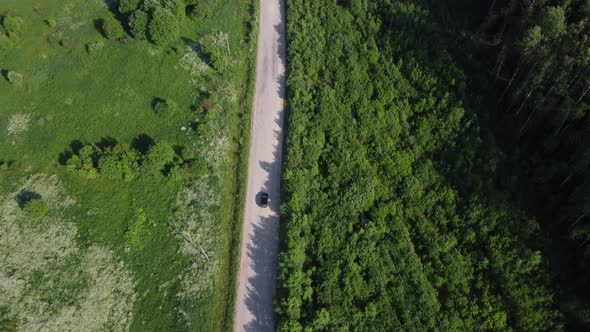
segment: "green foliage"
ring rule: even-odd
[[[201,44],[202,50],[205,54],[210,60],[214,68],[219,71],[223,71],[227,69],[230,63],[230,60],[226,43],[228,37],[227,34],[219,33],[214,33],[206,36],[201,40]]]
[[[146,157],[144,165],[147,169],[153,172],[160,172],[164,170],[166,166],[174,162],[177,155],[172,146],[165,142],[159,142],[150,148],[149,152]]]
[[[66,170],[77,173],[89,179],[95,179],[100,175],[111,180],[123,180],[129,182],[136,178],[144,169],[153,174],[161,174],[168,175],[171,168],[185,165],[186,161],[180,156],[175,151],[171,145],[165,142],[158,142],[152,146],[147,154],[142,154],[137,150],[132,148],[127,145],[118,144],[101,148],[94,145],[86,145],[79,150],[78,153],[73,153],[66,162]],[[176,181],[178,177],[182,173],[177,170],[173,173]]]
[[[135,10],[131,15],[129,19],[129,25],[132,33],[135,38],[142,39],[147,39],[146,33],[149,20],[149,15],[145,12],[141,10]]]
[[[10,48],[14,46],[21,38],[24,31],[24,21],[19,17],[6,13],[0,13],[0,50]]]
[[[119,6],[118,9],[120,13],[125,14],[129,14],[133,12],[136,12],[140,6],[142,2],[142,0],[120,0]]]
[[[157,45],[164,46],[169,45],[178,40],[180,36],[180,32],[177,19],[169,10],[158,8],[153,11],[151,19],[148,26],[149,37],[151,41]]]
[[[104,47],[104,43],[102,42],[91,42],[86,45],[88,53],[90,54],[94,54],[95,53],[102,49]]]
[[[23,80],[23,75],[19,73],[13,71],[9,71],[6,75],[6,77],[10,84],[14,85],[18,87],[22,86]]]
[[[465,74],[459,69],[450,52],[443,30],[429,9],[437,8],[428,1],[353,1],[347,2],[294,0],[287,7],[288,27],[287,131],[283,179],[282,226],[282,246],[279,262],[277,313],[279,331],[325,330],[330,331],[511,331],[563,330],[563,316],[555,307],[553,292],[549,287],[544,255],[531,244],[542,236],[539,225],[496,187],[493,167],[498,161],[493,144],[483,145],[476,114],[463,104],[468,104]],[[482,167],[487,178],[471,172]]]
[[[103,48],[89,56],[85,46],[98,41],[95,19],[113,15],[117,1],[106,1],[68,0],[60,1],[8,0],[0,2],[1,8],[10,8],[12,16],[23,18],[24,30],[14,49],[0,50],[0,68],[24,74],[23,88],[13,88],[4,77],[0,78],[0,158],[6,163],[0,163],[0,257],[9,274],[0,274],[0,284],[16,286],[0,291],[0,323],[5,330],[31,331],[50,330],[161,331],[220,330],[230,306],[232,292],[228,253],[237,227],[232,214],[235,197],[236,151],[242,123],[238,114],[246,118],[250,108],[244,100],[250,86],[248,77],[251,49],[249,22],[251,1],[201,1],[203,8],[214,7],[218,17],[182,21],[182,36],[195,41],[210,31],[229,32],[232,52],[241,65],[223,74],[209,70],[207,77],[194,75],[182,66],[182,55],[197,53],[179,40],[177,51],[159,49],[145,42],[126,38],[124,43],[102,39]],[[101,169],[101,158],[114,155],[100,143],[83,166],[78,151],[67,166],[59,167],[80,146],[72,141],[77,138],[84,142],[99,142],[103,136],[111,136],[131,145],[144,158],[153,142],[133,140],[145,132],[157,142],[168,141],[174,147],[183,146],[182,159],[195,159],[195,163],[175,162],[162,172],[150,173],[139,164],[132,181],[125,181],[119,154],[115,157],[118,179],[108,179]],[[23,186],[23,180],[36,172],[58,179],[67,195],[54,200],[35,184],[22,187],[40,193],[51,209],[38,225],[26,222],[26,215],[16,203],[12,193]],[[214,136],[204,136],[190,126],[198,114],[188,111],[199,98],[199,88],[221,96],[209,114],[207,125]],[[159,117],[149,109],[154,96],[164,96],[178,105],[178,111]],[[135,232],[138,246],[128,246],[129,232],[141,208],[148,221],[145,231]],[[202,243],[210,259],[207,265],[199,252],[191,253],[188,241]],[[65,259],[55,259],[73,247],[80,260],[62,264]],[[235,99],[229,100],[222,91],[227,86],[233,86]],[[59,47],[60,40],[73,42],[76,46],[69,51]],[[109,253],[109,260],[89,249],[97,246]],[[46,25],[45,19],[54,19],[56,24],[52,29]],[[42,5],[46,13],[41,14],[32,9]],[[88,281],[87,287],[77,282],[79,276]],[[5,219],[18,218],[24,222],[7,223]],[[125,21],[128,16],[117,13],[116,17]],[[6,207],[15,207],[16,211],[7,213]],[[200,184],[187,189],[192,181]]]
[[[178,107],[176,103],[170,100],[162,99],[157,97],[153,104],[153,109],[155,113],[162,116],[172,114],[178,111]]]
[[[125,145],[116,145],[115,147],[106,149],[104,154],[99,157],[98,166],[100,170],[100,174],[112,180],[121,179],[128,181],[133,180],[137,174],[139,167],[140,154],[136,150],[132,149]]]
[[[150,230],[154,228],[155,222],[152,220],[148,220],[143,209],[139,209],[136,214],[135,218],[131,221],[125,234],[125,243],[129,246],[136,250],[143,250],[145,247],[145,239],[149,237]]]
[[[554,7],[546,7],[541,14],[540,23],[543,33],[547,38],[551,40],[555,40],[559,38],[565,34],[567,30],[566,20],[564,8],[557,6]]]
[[[33,199],[26,203],[26,204],[23,208],[24,212],[30,220],[36,222],[40,220],[48,213],[49,209],[47,202],[39,199]]]
[[[107,39],[117,39],[122,37],[126,34],[122,27],[118,20],[117,20],[112,16],[107,16],[101,20],[101,28],[102,32]]]
[[[75,172],[88,179],[96,179],[98,176],[98,171],[96,168],[97,154],[97,150],[93,145],[88,145],[83,147],[79,150],[77,154],[73,154],[66,162],[66,169],[71,172]]]
[[[524,56],[530,59],[534,57],[535,55],[539,53],[541,47],[543,47],[542,43],[543,39],[541,27],[537,26],[534,26],[527,31],[522,40],[521,45],[522,52]]]

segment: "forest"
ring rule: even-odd
[[[588,93],[590,1],[503,0],[479,2],[458,0],[436,1],[291,0],[287,2],[288,57],[286,150],[283,176],[278,297],[275,304],[279,331],[543,331],[584,330],[590,328],[589,268],[590,244],[590,169]]]

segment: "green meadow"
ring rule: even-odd
[[[5,0],[0,3],[0,15],[4,21],[4,43],[0,43],[0,263],[0,330],[15,331],[51,330],[56,331],[209,331],[222,329],[232,299],[230,274],[236,182],[243,119],[248,117],[252,46],[253,2],[248,0],[206,0],[193,7],[176,0],[185,9],[178,17],[179,37],[166,46],[133,37],[126,16],[118,11],[118,3],[100,0]],[[124,32],[115,38],[106,38],[102,20],[116,17]],[[12,21],[17,22],[17,32],[8,32]],[[158,155],[155,146],[160,146],[164,152]],[[84,151],[91,151],[84,162]]]

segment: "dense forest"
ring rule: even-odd
[[[589,149],[588,112],[588,30],[590,7],[589,1],[443,1],[290,0],[287,5],[288,36],[287,127],[285,170],[283,177],[282,232],[277,307],[279,331],[325,330],[466,331],[553,331],[589,328],[590,316],[588,298],[590,215]]]

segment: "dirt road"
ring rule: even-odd
[[[282,139],[286,48],[285,13],[284,0],[260,0],[260,9],[256,80],[249,161],[246,204],[242,232],[240,263],[234,323],[234,331],[262,332],[274,330],[273,300],[276,287],[276,271],[278,248],[279,218],[279,202],[281,171]],[[258,207],[258,199],[261,192],[268,192],[270,199],[269,208]]]

